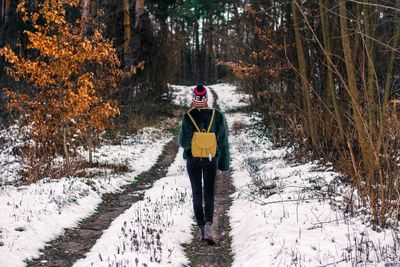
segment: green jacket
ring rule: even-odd
[[[216,134],[217,142],[217,151],[216,158],[218,158],[218,169],[222,171],[228,171],[230,158],[229,152],[228,135],[226,121],[223,115],[219,110],[215,110],[215,115],[214,120],[212,124],[211,131]],[[182,148],[183,146],[184,152],[183,156],[186,160],[188,157],[192,157],[191,150],[191,143],[193,134],[196,130],[195,127],[186,112],[182,119],[181,128],[179,132],[179,143]],[[210,121],[212,113],[212,109],[192,109],[190,112],[191,116],[193,117],[200,129],[207,129]]]

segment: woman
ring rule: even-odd
[[[198,84],[194,89],[192,95],[192,108],[183,116],[181,128],[179,134],[179,143],[184,149],[184,157],[187,161],[187,169],[191,183],[193,199],[193,207],[196,220],[200,230],[200,240],[204,240],[211,244],[215,244],[212,229],[214,209],[214,194],[216,174],[217,170],[228,171],[229,167],[229,153],[227,128],[225,119],[220,111],[208,108],[208,97],[207,90],[202,84]],[[217,145],[217,149],[214,156],[210,153],[208,157],[194,157],[192,153],[192,140],[194,132],[206,131],[202,129],[208,129],[215,134]],[[203,207],[203,194],[204,196],[204,210]],[[204,187],[202,187],[202,179]]]

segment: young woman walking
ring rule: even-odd
[[[219,110],[208,108],[208,95],[207,90],[203,85],[199,84],[194,88],[192,95],[192,108],[183,116],[181,128],[179,134],[179,143],[184,149],[184,157],[187,161],[187,169],[191,184],[193,199],[193,207],[196,220],[200,230],[200,239],[208,242],[208,244],[215,244],[212,227],[214,210],[214,200],[215,182],[217,170],[225,171],[229,171],[229,155],[228,136],[226,122],[223,115]],[[214,133],[216,141],[216,153],[208,152],[199,156],[197,151],[192,147],[192,140],[196,132],[208,133]],[[203,194],[204,196],[204,209],[203,206]]]

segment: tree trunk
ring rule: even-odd
[[[354,65],[351,52],[348,28],[347,21],[348,19],[345,5],[347,0],[340,0],[339,5],[340,20],[341,36],[345,63],[348,81],[348,89],[351,101],[353,112],[353,118],[361,150],[361,153],[364,167],[367,172],[367,180],[368,188],[371,189],[374,181],[376,172],[379,168],[378,161],[375,157],[372,142],[368,136],[367,129],[362,116],[362,109],[360,102],[359,91],[358,91]],[[376,199],[371,201],[375,221],[378,219],[378,213]],[[369,192],[368,196],[372,196],[371,192]]]
[[[89,164],[92,164],[93,162],[93,147],[94,149],[93,142],[93,131],[94,130],[90,129],[87,132],[87,139],[89,154]]]
[[[11,0],[2,0],[2,9],[1,16],[0,41],[0,45],[2,48],[5,44],[7,35],[7,30],[9,25],[10,17],[10,12]]]
[[[66,173],[69,174],[70,172],[71,167],[70,166],[70,160],[67,145],[66,127],[66,125],[63,125],[62,128],[63,146],[64,155],[65,159],[65,165]]]
[[[211,29],[211,21],[212,20],[208,19],[205,21],[203,33],[204,43],[203,55],[204,73],[204,82],[210,84],[212,80],[212,57],[211,59],[212,53],[212,39],[211,34],[212,36]]]
[[[7,0],[2,0],[1,3],[1,11],[0,16],[1,14],[0,21],[0,47],[4,47],[5,43],[5,36],[6,38],[5,29],[5,22],[6,4]],[[2,56],[0,59],[0,79],[1,79],[4,73],[3,69],[4,65],[4,59]],[[0,94],[0,99],[2,99],[2,94]],[[2,104],[1,102],[0,104]]]
[[[135,29],[139,28],[140,24],[140,19],[144,12],[144,0],[136,0],[135,13]]]
[[[192,84],[193,80],[196,78],[194,73],[193,70],[193,64],[192,49],[189,47],[190,48],[186,49],[186,63],[188,67],[187,72],[186,81],[191,83],[189,84]]]
[[[326,0],[319,0],[319,7],[321,18],[322,32],[322,36],[326,52],[327,62],[326,73],[327,71],[326,83],[326,87],[329,99],[329,101],[332,105],[335,113],[335,118],[338,125],[340,142],[342,143],[345,138],[342,116],[341,117],[339,106],[337,102],[335,88],[335,84],[333,78],[332,54],[332,49],[331,40],[329,35],[330,31],[329,32],[328,1]]]
[[[91,13],[92,17],[96,17],[97,18],[98,9],[98,5],[97,0],[91,0],[90,3],[90,15]]]
[[[352,52],[353,64],[356,65],[358,58],[361,41],[361,35],[358,33],[354,33],[353,42],[353,48]],[[359,19],[361,18],[361,5],[357,4],[355,8],[355,13],[356,11],[355,17]],[[362,24],[360,20],[359,20],[357,24],[357,25],[361,25]],[[357,31],[361,32],[361,29],[358,27]]]
[[[214,26],[213,28],[212,20],[209,20],[209,26],[208,24],[209,29],[208,44],[207,62],[208,66],[208,72],[207,76],[208,76],[207,82],[210,83],[215,83],[215,68],[214,57],[215,59],[214,50],[214,40],[213,36],[214,32],[213,33]]]
[[[376,82],[375,61],[375,47],[373,39],[375,38],[375,32],[374,28],[377,26],[373,24],[375,20],[374,18],[375,14],[370,9],[375,8],[365,3],[363,13],[364,11],[364,15],[365,35],[366,33],[365,41],[367,61],[367,80],[366,97],[368,110],[369,128],[370,135],[373,140],[375,139],[377,130],[377,121],[376,123],[377,107],[378,107],[377,102],[376,92],[377,88]]]
[[[206,56],[207,52],[206,47],[206,41],[203,30],[202,30],[199,32],[203,34],[201,34],[200,49],[201,49],[200,54],[200,60],[199,64],[200,72],[200,82],[205,83],[206,83]],[[206,27],[205,19],[203,18],[202,17],[201,29],[205,29]]]
[[[370,160],[367,152],[368,148],[367,135],[365,128],[363,124],[362,111],[360,103],[359,91],[358,91],[353,61],[351,55],[350,41],[348,37],[347,19],[346,8],[345,6],[346,0],[340,0],[339,7],[340,16],[341,36],[344,56],[347,74],[349,94],[350,96],[353,109],[353,116],[359,138],[360,143],[365,159],[369,159],[365,163],[367,164]]]
[[[4,25],[3,24],[3,22],[5,7],[4,9],[5,0],[3,0],[1,1],[0,12],[0,26]]]
[[[90,0],[82,0],[81,5],[81,28],[85,36],[88,32],[88,25],[90,18]]]
[[[197,82],[200,80],[201,62],[200,42],[199,37],[199,24],[197,20],[196,19],[194,25],[195,43],[195,73]]]
[[[62,106],[61,123],[63,144],[64,160],[66,173],[69,174],[70,170],[70,161],[67,144],[67,133],[66,135],[67,130],[67,126],[63,121],[63,117],[65,110],[64,95],[63,80],[61,66],[60,58],[58,58],[58,87]],[[57,36],[57,41],[58,49],[60,49],[60,39],[58,35]]]
[[[81,5],[82,6],[81,9],[82,10],[81,13],[81,17],[83,22],[86,23],[90,16],[90,6],[91,0],[82,0]]]
[[[319,146],[318,141],[316,125],[314,114],[312,109],[311,98],[309,90],[309,83],[307,71],[307,66],[305,58],[304,51],[300,29],[299,14],[298,15],[299,10],[297,0],[292,0],[292,6],[293,18],[295,33],[295,38],[299,72],[301,81],[303,96],[304,105],[306,109],[306,117],[307,122],[306,129],[311,140],[313,148],[317,150]]]
[[[396,20],[395,31],[392,46],[392,50],[390,54],[385,83],[385,91],[383,101],[382,111],[380,121],[380,132],[377,144],[377,152],[380,153],[381,151],[382,145],[384,141],[384,137],[386,132],[386,122],[388,117],[388,113],[390,93],[392,79],[395,59],[396,53],[396,49],[399,43],[400,31],[400,16],[398,16]],[[396,6],[399,7],[400,3]]]
[[[129,61],[129,52],[131,36],[131,24],[130,17],[129,0],[123,0],[123,4],[124,24],[124,41],[123,45],[124,57],[124,65],[127,66]]]
[[[340,112],[339,106],[337,102],[335,89],[334,86],[334,81],[332,61],[332,54],[330,34],[329,28],[329,24],[328,9],[329,9],[327,0],[320,0],[319,6],[320,10],[322,30],[323,36],[323,41],[326,52],[327,62],[327,74],[326,81],[327,93],[330,101],[333,107],[336,121],[338,126],[340,141],[342,145],[345,139],[345,135],[342,118]]]

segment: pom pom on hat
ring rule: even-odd
[[[198,84],[194,89],[192,95],[192,101],[195,107],[203,107],[207,105],[208,98],[207,89],[202,84]]]

